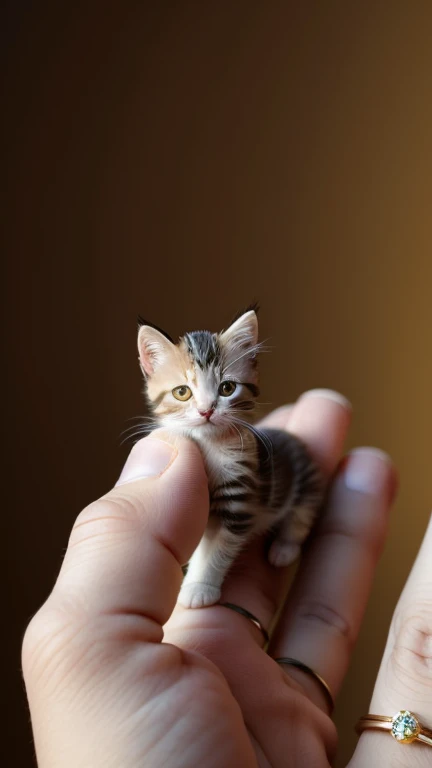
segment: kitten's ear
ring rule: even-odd
[[[229,326],[220,336],[220,341],[224,344],[239,348],[246,348],[255,346],[258,341],[258,322],[257,315],[255,310],[249,310],[244,313]]]
[[[139,358],[143,371],[147,376],[151,376],[155,371],[167,358],[172,352],[175,345],[162,333],[151,326],[144,325],[140,327],[138,335],[138,344]]]

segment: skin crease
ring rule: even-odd
[[[162,462],[162,453],[170,438],[161,432],[162,445],[153,437],[140,441],[133,449],[118,486],[81,513],[72,532],[68,550],[54,589],[27,629],[23,647],[23,665],[39,767],[85,768],[144,766],[302,766],[316,768],[331,765],[336,743],[335,729],[317,683],[293,670],[287,675],[271,657],[288,653],[300,642],[304,662],[315,667],[328,682],[335,697],[343,681],[371,587],[373,574],[386,534],[389,508],[396,489],[395,471],[388,460],[364,448],[340,462],[350,418],[349,406],[332,392],[305,394],[292,409],[279,409],[268,420],[301,436],[331,482],[327,505],[308,546],[266,654],[260,632],[251,622],[221,606],[192,611],[174,606],[182,578],[180,563],[187,559],[203,532],[208,511],[206,478],[197,446],[179,437]],[[426,631],[432,634],[429,612],[430,604],[432,525],[398,607],[371,705],[384,714],[398,710],[401,700],[427,722],[432,710],[432,681],[427,642],[422,649],[424,662],[410,653],[409,623],[421,613]],[[267,625],[285,590],[286,573],[269,565],[258,542],[231,573],[224,588],[224,599],[243,605]],[[373,768],[377,765],[430,765],[430,748],[413,745],[401,748],[387,734],[367,733],[362,736],[349,768]],[[403,676],[395,663],[403,649],[405,654]],[[337,566],[338,578],[335,583],[332,569]]]

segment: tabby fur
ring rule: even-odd
[[[244,312],[225,330],[219,333],[196,331],[183,335],[176,344],[159,329],[147,324],[140,325],[138,339],[139,358],[145,381],[145,391],[152,413],[152,424],[194,440],[200,447],[208,477],[210,497],[210,514],[205,532],[189,563],[178,600],[185,607],[198,608],[219,602],[224,577],[239,553],[253,536],[270,531],[273,539],[269,549],[269,560],[275,566],[287,566],[296,559],[312,525],[322,500],[323,483],[318,469],[300,439],[285,431],[252,426],[251,421],[259,394],[257,356],[260,349],[256,308]]]

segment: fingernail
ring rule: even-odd
[[[330,389],[320,388],[322,389],[314,389],[307,391],[302,395],[300,399],[314,397],[319,397],[331,400],[338,403],[348,410],[352,410],[352,406],[350,402],[346,397],[339,393]]]
[[[385,452],[373,447],[366,447],[356,449],[348,454],[344,475],[344,480],[347,487],[351,490],[357,491],[371,495],[377,495],[388,489],[391,495],[390,482],[393,474],[392,469],[393,465],[391,459]]]
[[[132,482],[139,479],[154,477],[161,475],[169,466],[176,457],[178,452],[173,446],[166,442],[156,438],[144,438],[135,445],[128,458],[118,481],[116,485]]]

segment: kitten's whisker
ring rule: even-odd
[[[122,431],[120,435],[121,436],[125,435],[127,432],[131,432],[136,429],[140,428],[147,429],[156,427],[157,425],[156,421],[153,420],[147,424],[143,424],[139,425],[136,424],[129,427]]]
[[[147,415],[139,415],[137,416],[130,417],[124,420],[127,421],[142,419],[146,419],[153,418]]]
[[[133,433],[132,433],[124,437],[122,441],[121,440],[120,445],[122,445],[129,440],[132,440],[139,435],[146,434],[141,430],[138,431]]]
[[[138,437],[140,438],[149,434],[153,429],[156,425],[151,426],[149,425],[143,425],[140,427],[135,427],[136,431],[126,435],[120,443],[121,446],[128,441]],[[125,430],[128,431],[130,430]]]
[[[233,423],[232,425],[239,435],[240,436],[241,446],[241,450],[243,453],[244,449],[244,443],[242,434],[238,427]]]
[[[122,436],[128,432],[137,429],[140,425],[135,424],[127,428],[126,428],[120,433],[121,435]]]
[[[238,418],[234,418],[233,421],[235,421],[249,431],[254,435],[256,439],[260,441],[266,450],[268,458],[271,464],[273,474],[273,446],[269,438],[264,434],[250,424]]]
[[[141,438],[145,436],[146,435],[140,435],[136,436],[130,436],[119,443],[121,448],[124,445],[129,442],[133,445],[135,445]]]

